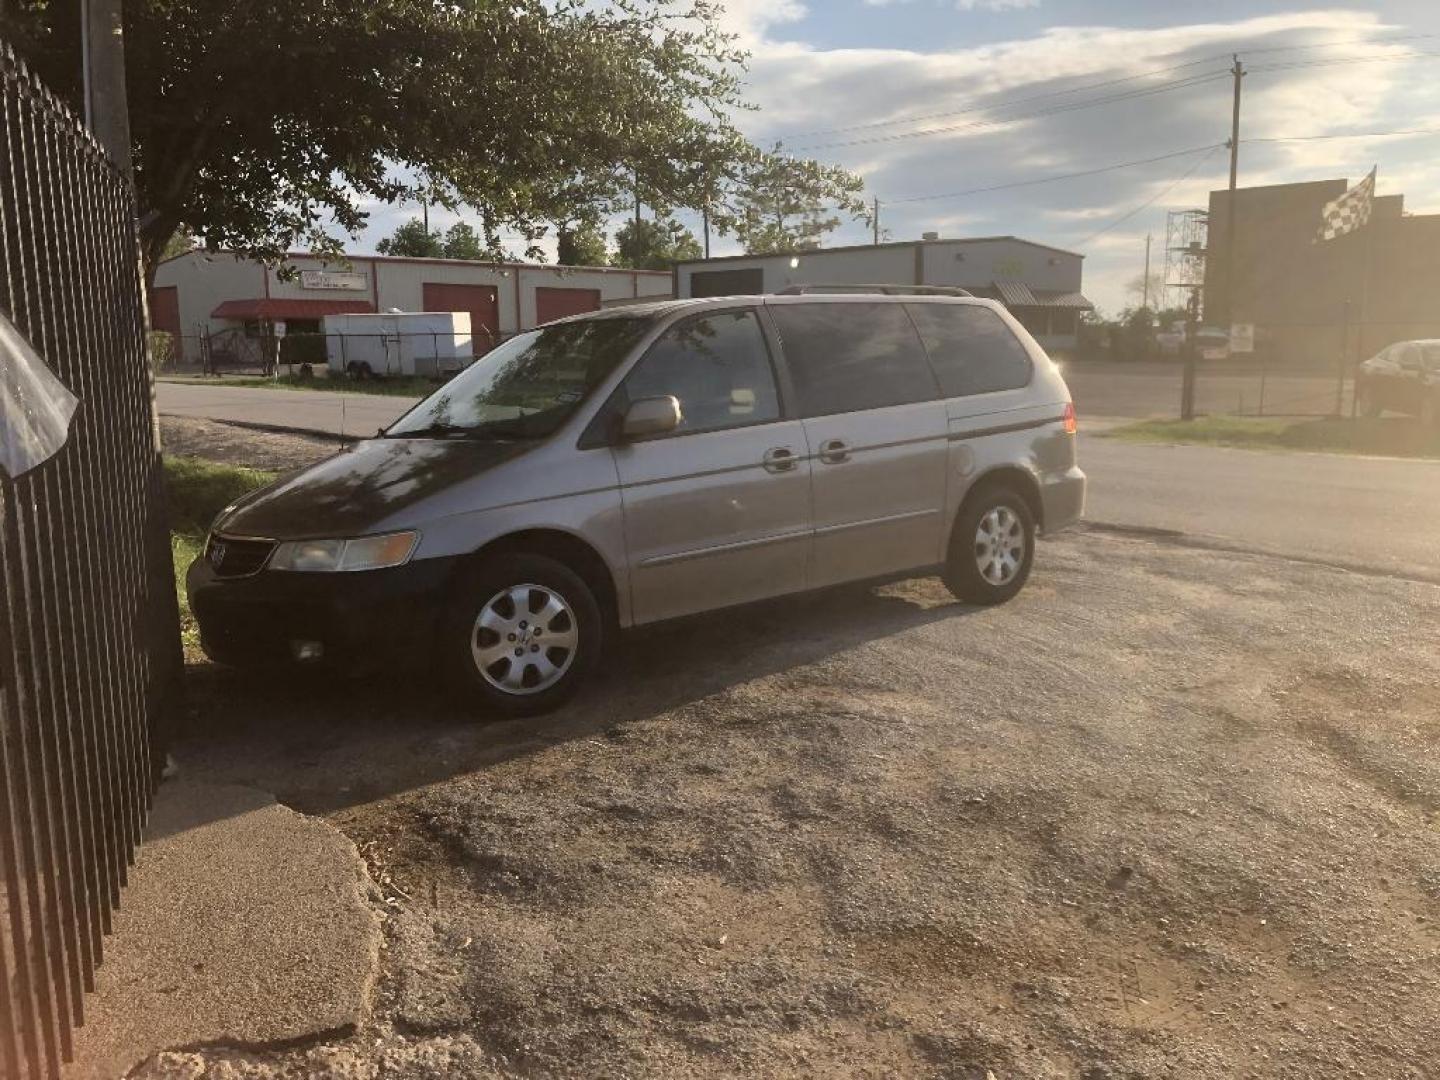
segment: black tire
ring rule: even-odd
[[[462,575],[441,636],[452,680],[467,700],[508,716],[532,716],[556,709],[578,689],[597,665],[604,643],[604,621],[593,591],[579,575],[564,563],[547,556],[518,553],[499,555],[479,563]],[[559,598],[573,622],[576,642],[565,665],[558,646],[544,649],[545,641],[566,638],[569,623],[558,618],[548,629],[552,637],[519,641],[524,679],[545,680],[532,659],[563,669],[553,683],[543,688],[507,690],[495,684],[497,680],[510,677],[509,658],[484,671],[476,649],[508,649],[493,630],[479,626],[481,616],[497,597],[521,586],[533,586],[531,616],[548,592]],[[526,613],[516,611],[513,617],[518,620]]]
[[[968,496],[957,516],[942,577],[947,587],[957,599],[976,605],[996,605],[1010,600],[1024,587],[1033,565],[1036,529],[1034,516],[1027,501],[1011,488],[998,484],[983,486]],[[995,580],[980,568],[982,545],[978,538],[983,524],[992,512],[1011,515],[1005,521],[1013,520],[1023,541],[1023,552],[1013,573],[999,575],[1003,580]],[[1006,536],[1014,533],[1007,529]]]
[[[1357,393],[1357,411],[1366,418],[1378,418],[1382,412],[1375,391],[1367,383],[1361,383]]]
[[[1431,429],[1440,429],[1440,392],[1432,391],[1423,399],[1419,416],[1422,424]]]

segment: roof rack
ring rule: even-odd
[[[974,295],[968,290],[961,287],[887,284],[795,284],[779,291],[774,295],[844,294],[866,294],[969,297]]]

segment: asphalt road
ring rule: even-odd
[[[1336,380],[1333,375],[1321,373],[1275,375],[1238,363],[1201,365],[1197,372],[1196,405],[1197,412],[1253,415],[1262,411],[1268,415],[1325,415],[1335,410]],[[1181,366],[1177,363],[1134,364],[1118,363],[1063,364],[1064,373],[1081,417],[1096,416],[1141,418],[1178,415],[1181,394]],[[1342,409],[1349,409],[1349,394],[1342,395]]]
[[[1245,451],[1206,447],[1131,445],[1084,434],[1087,415],[1083,395],[1097,393],[1098,383],[1071,376],[1077,399],[1081,401],[1081,463],[1090,477],[1088,516],[1094,522],[1179,531],[1217,538],[1249,548],[1301,556],[1376,571],[1440,579],[1440,463],[1331,455]],[[160,383],[156,391],[163,415],[255,423],[367,436],[408,409],[410,399],[339,393]],[[1125,407],[1148,401],[1146,385],[1162,376],[1121,373],[1106,376],[1114,386],[1102,400]]]
[[[1089,477],[1087,519],[1092,522],[1170,530],[1225,540],[1247,548],[1310,558],[1365,570],[1440,580],[1440,462],[1191,446],[1137,445],[1082,434],[1078,454]]]
[[[414,403],[414,399],[339,392],[235,387],[206,383],[161,381],[156,386],[157,405],[161,415],[257,424],[351,436],[367,436],[392,422]]]

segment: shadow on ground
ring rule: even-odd
[[[202,662],[186,669],[191,718],[174,752],[183,770],[202,771],[209,781],[257,786],[304,813],[326,814],[469,773],[560,742],[615,735],[624,724],[643,721],[743,683],[816,662],[862,644],[976,610],[954,602],[939,601],[916,581],[787,598],[628,633],[613,643],[594,678],[575,700],[549,716],[512,721],[484,713],[447,688],[438,672],[391,673],[378,664],[374,673],[350,679],[320,671],[243,672]]]

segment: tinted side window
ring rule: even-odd
[[[647,352],[627,377],[623,388],[628,401],[672,394],[680,402],[682,419],[678,434],[734,427],[775,420],[780,416],[779,402],[767,348],[755,314],[749,311],[719,313],[681,322],[666,332]]]
[[[946,397],[957,397],[1025,387],[1031,379],[1031,360],[1025,348],[997,313],[984,307],[955,304],[916,304],[908,306],[924,341]]]
[[[936,399],[937,385],[925,358],[922,345],[901,304],[819,303],[815,304],[775,304],[770,309],[778,327],[803,416],[812,417]]]

